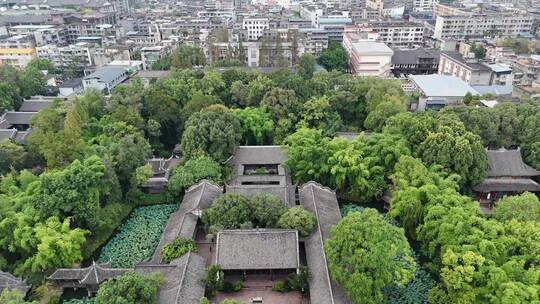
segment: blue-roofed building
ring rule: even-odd
[[[479,94],[476,90],[464,81],[457,77],[446,75],[432,74],[430,75],[411,75],[408,77],[414,90],[418,91],[421,95],[418,103],[417,110],[424,110],[428,109],[439,110],[447,105],[461,102],[464,96],[468,93],[475,95]]]
[[[129,73],[127,69],[123,67],[115,66],[106,66],[96,70],[95,72],[83,78],[83,84],[84,90],[91,89],[96,89],[105,93],[110,94],[112,89],[117,85],[125,80],[129,77]]]

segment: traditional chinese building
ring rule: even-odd
[[[540,172],[524,163],[519,149],[509,150],[503,148],[498,150],[490,150],[486,151],[488,160],[489,168],[488,174],[483,183],[475,187],[474,190],[483,212],[487,214],[490,214],[495,202],[505,196],[519,194],[525,192],[540,192],[540,185],[532,178],[536,176],[540,176]]]

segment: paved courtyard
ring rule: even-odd
[[[308,298],[303,298],[299,292],[294,291],[283,293],[272,291],[272,284],[280,280],[284,280],[286,276],[281,277],[276,275],[273,282],[268,275],[247,275],[244,284],[244,288],[240,292],[230,293],[219,293],[216,297],[212,299],[212,303],[218,303],[225,299],[232,299],[244,302],[248,304],[251,303],[250,299],[256,297],[263,297],[263,304],[305,304],[309,303]],[[229,276],[228,280],[232,282],[231,278]]]

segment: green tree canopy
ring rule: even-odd
[[[325,249],[332,278],[345,289],[352,300],[358,303],[382,303],[383,297],[382,288],[392,284],[402,286],[414,279],[415,267],[415,262],[411,255],[411,249],[404,234],[403,229],[394,226],[386,222],[376,210],[368,208],[361,212],[351,212],[338,224],[332,228],[332,237],[325,242]]]
[[[162,258],[164,263],[169,263],[176,258],[180,257],[189,252],[197,252],[197,247],[194,241],[190,239],[179,236],[174,239],[171,243],[167,244],[163,247],[162,254]]]
[[[206,179],[217,183],[221,181],[221,166],[209,156],[201,156],[190,160],[189,160],[184,164],[175,168],[168,184],[169,191],[176,195],[182,194],[184,190],[204,179]]]
[[[258,193],[251,198],[250,202],[253,214],[253,218],[254,222],[262,227],[275,228],[280,218],[287,210],[284,204],[279,197],[271,194],[263,193]]]
[[[299,236],[308,236],[312,232],[314,228],[316,223],[316,219],[314,215],[302,206],[294,206],[281,215],[277,224],[278,227],[286,229],[293,229],[298,230]]]
[[[23,147],[14,143],[8,139],[0,141],[0,175],[8,172],[12,168],[16,169],[20,169],[23,162],[25,158],[26,154]]]
[[[306,53],[300,56],[298,66],[297,64],[298,74],[304,79],[310,79],[312,78],[315,71],[315,66],[316,62],[315,58],[310,54]]]
[[[109,279],[102,284],[99,289],[95,299],[95,304],[155,304],[157,301],[157,291],[164,280],[161,274],[156,274],[146,277],[135,272],[129,272],[114,279]]]
[[[171,66],[175,68],[182,69],[190,69],[195,66],[204,66],[206,63],[206,58],[202,49],[198,47],[194,46],[186,45],[179,45],[176,49],[171,56]]]
[[[186,128],[183,134],[181,144],[184,155],[188,158],[192,158],[201,153],[206,153],[217,161],[224,161],[231,155],[241,139],[240,122],[228,108],[218,105],[214,105],[192,115],[186,124]]]
[[[528,192],[517,196],[507,196],[497,201],[493,213],[493,218],[494,218],[500,221],[508,221],[514,219],[520,221],[533,221],[540,222],[540,202],[537,196],[534,194]]]
[[[224,229],[238,229],[243,224],[252,220],[252,209],[248,199],[240,195],[232,193],[225,193],[225,194],[216,199],[210,208],[204,210],[202,217],[202,222],[204,223],[207,233],[212,234]]]
[[[239,120],[242,132],[242,143],[248,145],[262,145],[271,143],[274,127],[274,123],[269,115],[263,107],[255,108],[248,107],[243,109],[234,109],[233,111],[235,115]]]
[[[331,108],[328,98],[324,96],[322,97],[314,97],[304,103],[301,115],[302,123],[311,128],[315,128],[323,130],[325,134],[332,136],[338,131],[343,128],[343,123],[338,113]]]
[[[345,50],[342,45],[338,42],[334,41],[329,41],[328,46],[321,54],[319,59],[319,63],[329,71],[333,70],[337,70],[343,72],[347,71],[348,65],[347,54]]]
[[[464,186],[469,187],[479,184],[483,181],[487,173],[487,157],[483,146],[479,137],[466,130],[461,122],[456,122],[449,125],[442,125],[438,127],[435,132],[429,134],[420,147],[422,158],[427,164],[440,164],[445,168],[460,175],[462,178],[461,182]]]

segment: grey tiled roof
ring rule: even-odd
[[[59,268],[47,279],[52,280],[77,280],[81,286],[88,285],[98,285],[110,278],[116,277],[130,271],[130,269],[115,268],[111,268],[111,263],[98,264],[94,262],[89,267],[83,268]]]
[[[481,185],[474,187],[474,190],[480,192],[489,192],[493,191],[502,192],[540,192],[540,185],[533,180],[529,178],[515,178],[507,177],[505,178],[489,178],[485,179]]]
[[[22,104],[19,110],[19,111],[24,112],[37,112],[42,109],[49,108],[51,108],[53,104],[52,100],[45,101],[29,100],[25,100]]]
[[[3,290],[6,289],[17,289],[23,293],[25,296],[31,286],[26,283],[25,281],[18,278],[14,276],[9,273],[0,271],[0,294],[2,294]]]
[[[221,266],[222,270],[246,270],[269,269],[295,269],[299,267],[298,231],[294,230],[274,229],[251,229],[249,230],[226,230],[218,232],[216,239],[216,258],[215,263]]]
[[[500,149],[498,150],[488,150],[487,155],[489,167],[488,177],[499,177],[506,176],[511,177],[536,176],[540,175],[540,172],[531,167],[524,163],[519,149],[513,150]]]
[[[205,268],[206,262],[205,258],[194,253],[189,252],[179,258],[174,260],[169,264],[150,264],[142,263],[135,266],[135,271],[144,275],[147,275],[158,272],[163,274],[165,278],[165,284],[160,287],[158,291],[158,295],[157,304],[198,304],[201,297],[204,296],[205,287],[202,281],[205,274]]]
[[[419,58],[434,58],[434,62],[438,64],[440,56],[440,51],[436,50],[427,50],[423,48],[411,49],[405,49],[405,50],[397,48],[392,48],[394,52],[392,59],[392,64],[417,64]]]
[[[37,113],[38,112],[19,112],[9,111],[5,113],[4,114],[4,115],[0,117],[0,128],[4,129],[8,128],[13,125],[29,125],[31,120]]]
[[[251,164],[280,164],[287,160],[287,156],[283,150],[280,146],[239,146],[236,150],[230,162],[235,165],[244,164],[242,165]]]
[[[197,218],[192,216],[192,212],[199,209],[203,210],[211,206],[213,200],[223,193],[223,189],[219,186],[204,180],[190,187],[185,193],[178,211],[172,214],[162,235],[153,257],[152,262],[157,263],[161,262],[161,252],[164,246],[172,241],[178,236],[193,237],[196,226]]]
[[[107,67],[102,67],[98,69],[93,73],[83,78],[86,79],[97,78],[106,83],[108,83],[121,76],[123,74],[128,72],[125,68],[121,67],[109,66],[105,66]]]
[[[341,216],[336,196],[332,190],[314,182],[309,182],[299,187],[300,202],[306,209],[315,214],[317,220],[317,224],[314,231],[305,239],[305,244],[307,263],[311,273],[312,277],[310,284],[310,300],[312,304],[333,304],[352,303],[347,297],[343,289],[334,282],[331,279],[324,250],[324,241],[331,237],[331,228],[341,220]]]
[[[2,141],[8,139],[14,139],[17,133],[17,130],[15,129],[0,129],[0,141]]]

